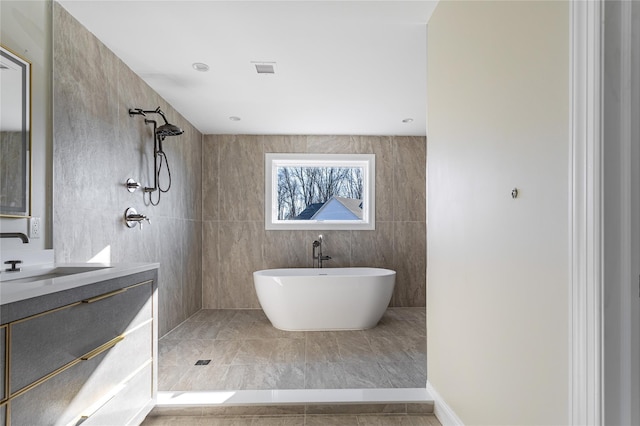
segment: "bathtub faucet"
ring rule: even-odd
[[[329,256],[324,256],[322,253],[322,246],[323,236],[319,234],[318,240],[314,240],[312,245],[313,249],[312,257],[313,259],[313,265],[315,268],[315,262],[317,259],[318,268],[323,268],[323,261],[329,260],[332,258]]]

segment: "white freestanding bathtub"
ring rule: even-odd
[[[377,268],[291,268],[289,269],[272,269],[253,272],[255,287],[259,301],[266,315],[274,327],[286,331],[355,330],[367,329],[376,326],[389,304],[394,288],[396,271]]]

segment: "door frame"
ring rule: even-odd
[[[620,13],[614,27],[606,29],[612,40],[604,40],[605,2],[601,0],[590,1],[572,0],[571,5],[571,68],[570,216],[570,328],[569,425],[602,425],[610,421],[635,424],[640,420],[640,411],[637,406],[640,396],[640,274],[640,190],[633,183],[640,181],[640,126],[636,117],[640,114],[640,60],[632,54],[640,47],[639,28],[633,29],[633,2],[618,2],[619,9],[606,9],[611,13]],[[603,97],[604,78],[608,88],[614,87],[619,93],[619,116],[609,116],[620,133],[605,134]],[[605,386],[614,393],[625,396],[624,400],[606,406],[616,413],[605,413]],[[613,55],[615,63],[607,64],[608,74],[604,73],[605,43],[607,48],[620,49],[619,56]],[[604,257],[604,233],[606,229],[608,241],[621,255]],[[608,274],[607,289],[615,288],[616,297],[608,298],[605,310],[605,272],[620,268],[613,274]],[[608,337],[605,349],[604,322],[620,338]],[[616,375],[605,377],[605,366],[621,369]],[[611,178],[604,179],[604,167]],[[605,191],[608,195],[608,205],[604,201]]]
[[[602,268],[602,145],[601,123],[602,117],[601,91],[602,63],[602,0],[588,1],[572,0],[570,4],[570,94],[571,98],[569,176],[570,187],[569,232],[570,263],[569,332],[570,339],[569,358],[569,425],[598,425],[603,423],[603,368],[602,345],[603,341]]]

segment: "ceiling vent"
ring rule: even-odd
[[[276,68],[276,63],[274,62],[252,62],[252,63],[255,67],[257,73],[260,74],[275,74]]]

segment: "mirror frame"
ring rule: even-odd
[[[32,166],[31,162],[32,140],[31,99],[32,76],[31,69],[31,63],[7,47],[0,45],[0,55],[3,61],[8,61],[20,68],[22,76],[22,82],[21,95],[22,99],[21,112],[21,133],[22,147],[21,160],[21,200],[20,205],[14,206],[2,205],[0,200],[0,217],[12,217],[19,218],[30,217],[31,211],[31,195],[32,185],[31,172]]]
[[[304,153],[265,153],[265,230],[375,230],[375,154],[326,154]],[[277,169],[282,166],[301,167],[361,167],[363,171],[363,216],[361,220],[277,220],[277,194],[278,178]]]

